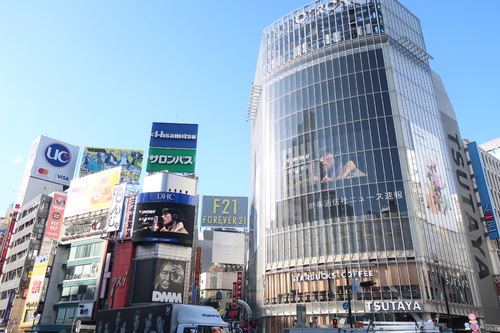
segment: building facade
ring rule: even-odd
[[[275,332],[292,325],[297,316],[297,305],[306,305],[306,314],[318,324],[330,326],[336,317],[341,324],[368,318],[379,320],[438,320],[448,325],[463,325],[469,313],[476,313],[482,320],[485,316],[480,283],[484,276],[476,273],[492,263],[488,255],[477,265],[481,252],[476,245],[477,255],[471,252],[471,239],[479,240],[482,224],[466,229],[467,220],[482,221],[477,210],[467,211],[462,202],[466,188],[473,188],[467,166],[462,171],[454,162],[464,145],[452,146],[459,135],[453,112],[439,78],[431,69],[419,20],[396,0],[315,1],[281,18],[264,31],[247,115],[252,124],[252,169],[251,218],[254,234],[251,273],[255,278],[249,285],[249,299],[267,332]],[[493,284],[488,281],[483,289],[487,290]]]

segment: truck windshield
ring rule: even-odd
[[[196,333],[229,333],[229,329],[226,327],[207,326],[199,326],[199,331]]]

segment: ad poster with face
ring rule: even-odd
[[[152,302],[182,303],[183,299],[184,286],[186,271],[186,263],[180,261],[160,259],[157,259],[156,266],[156,271],[152,294]]]
[[[186,276],[188,275],[186,262],[170,259],[146,259],[134,261],[134,269],[136,278],[134,279],[131,296],[131,304],[158,303],[183,303],[185,290]]]
[[[196,197],[180,193],[158,192],[152,193],[141,193],[138,197],[135,216],[133,232],[133,242],[163,242],[174,243],[185,246],[192,246],[195,217],[195,207]]]

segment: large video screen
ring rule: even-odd
[[[195,207],[196,197],[180,193],[158,192],[153,193],[141,193],[138,197],[135,216],[132,239],[136,242],[162,242],[173,243],[186,246],[192,246],[195,220]]]

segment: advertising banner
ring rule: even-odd
[[[454,231],[458,231],[458,227],[456,219],[456,214],[452,205],[451,180],[447,178],[447,169],[444,149],[440,145],[440,140],[434,135],[420,127],[412,123],[411,128],[414,146],[415,158],[412,162],[414,170],[418,176],[424,197],[427,222]]]
[[[45,233],[45,237],[53,238],[54,239],[58,239],[60,232],[66,204],[67,199],[67,195],[64,193],[54,192],[53,197],[49,213],[47,220]]]
[[[151,301],[154,302],[177,303],[183,303],[183,299],[186,270],[186,262],[162,259],[157,259],[156,265],[155,280],[153,286]]]
[[[197,145],[198,124],[168,123],[161,123],[153,122],[149,147],[164,148],[170,148],[191,149],[195,150]]]
[[[155,305],[136,307],[132,307],[108,310],[99,310],[97,319],[96,332],[117,332],[126,333],[149,332],[155,332],[159,333],[166,332],[170,332],[172,309],[172,304],[163,304],[161,305]]]
[[[248,197],[238,197],[216,196],[203,196],[202,204],[201,227],[235,227],[248,228]]]
[[[130,237],[132,236],[133,224],[133,218],[134,214],[137,195],[130,195],[126,200],[126,205],[124,217],[124,227],[122,231],[121,237],[124,238]]]
[[[46,278],[46,273],[48,264],[49,256],[40,256],[35,258],[35,262],[33,268],[32,275],[29,286],[27,292],[25,307],[23,312],[25,315],[22,322],[28,323],[32,323],[36,315],[39,303],[42,299],[43,302],[42,296],[44,287],[44,282]]]
[[[140,193],[137,200],[132,240],[136,242],[163,242],[176,243],[180,245],[191,246],[193,242],[193,235],[195,220],[195,209],[196,197],[185,194],[166,192],[156,192],[152,193]]]
[[[170,172],[181,173],[194,173],[195,167],[196,150],[182,149],[158,148],[149,148],[149,157],[146,172],[155,172],[167,170]]]
[[[473,170],[480,199],[483,211],[485,221],[489,236],[492,239],[496,239],[500,238],[499,227],[497,218],[487,177],[484,170],[484,166],[480,152],[476,142],[471,142],[467,145]]]
[[[183,303],[187,270],[187,266],[186,262],[167,259],[146,259],[144,260],[137,260],[134,265],[135,277],[133,284],[131,302],[133,304],[149,303],[153,302],[162,303]]]
[[[79,151],[79,147],[75,146],[44,136],[40,136],[33,142],[25,171],[25,176],[28,175],[32,177],[64,185],[69,185],[73,177],[76,168]]]
[[[7,236],[9,231],[10,219],[6,218],[0,217],[0,253],[2,253],[6,242]]]
[[[126,188],[127,184],[126,183],[122,183],[115,186],[113,194],[113,199],[108,216],[107,223],[107,232],[116,231],[120,229],[121,222],[123,214],[123,209],[124,205]]]
[[[79,177],[82,177],[102,171],[114,168],[119,166],[122,168],[121,175],[121,180],[131,180],[132,182],[137,184],[140,178],[144,153],[142,150],[119,149],[105,148],[85,147],[83,152],[82,159],[79,171]]]
[[[153,123],[150,141],[149,155],[146,172],[155,172],[167,170],[174,173],[194,173],[198,130],[198,124],[162,123]]]
[[[72,181],[68,193],[67,203],[64,217],[72,216],[95,210],[107,208],[111,206],[114,187],[119,181],[121,172],[121,167],[117,167],[112,169],[104,171],[81,178],[78,178]]]

